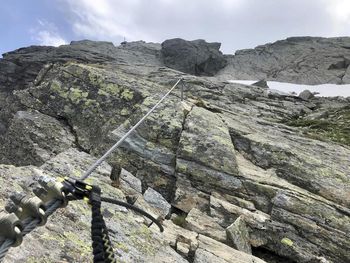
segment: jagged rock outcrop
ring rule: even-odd
[[[7,132],[4,136],[4,140],[0,148],[0,163],[6,164],[7,163],[15,163],[19,165],[40,165],[54,156],[75,145],[75,139],[68,126],[56,119],[47,115],[38,112],[26,111],[18,111],[15,115]]]
[[[86,40],[80,41],[72,41],[70,45],[63,45],[57,48],[42,46],[34,46],[23,48],[3,54],[3,59],[0,60],[0,103],[0,123],[6,127],[8,126],[7,120],[11,118],[16,111],[23,109],[22,105],[10,95],[15,90],[20,90],[28,88],[36,79],[36,84],[39,84],[45,76],[46,72],[49,71],[54,63],[61,64],[68,62],[77,62],[85,64],[99,64],[101,63],[108,64],[112,67],[118,64],[123,64],[128,65],[135,64],[142,65],[146,64],[152,66],[156,65],[159,66],[163,64],[159,61],[160,51],[156,51],[155,45],[144,43],[140,46],[131,44],[126,47],[116,47],[110,42],[98,42]],[[10,112],[9,108],[13,109]]]
[[[304,84],[317,84],[332,83],[341,84],[350,83],[350,37],[327,38],[315,37],[293,37],[259,46],[253,49],[238,50],[234,55],[227,55],[228,65],[218,73],[225,79],[246,79],[250,80],[259,79],[274,80],[293,83]]]
[[[165,234],[160,234],[154,226],[147,228],[149,221],[125,209],[105,207],[105,213],[118,258],[126,262],[237,262],[238,257],[243,262],[263,262],[265,255],[286,262],[349,262],[350,188],[350,141],[348,129],[350,118],[349,99],[313,97],[306,101],[299,97],[272,91],[265,88],[231,83],[211,77],[199,77],[163,67],[156,47],[145,43],[129,44],[119,47],[104,43],[84,41],[58,48],[50,48],[46,55],[53,58],[38,73],[19,72],[13,75],[4,71],[0,101],[7,105],[1,105],[0,116],[4,121],[0,139],[2,143],[1,156],[5,156],[7,165],[0,165],[0,204],[4,204],[10,190],[30,191],[37,173],[44,172],[54,176],[68,175],[79,177],[94,159],[99,156],[139,120],[181,76],[186,82],[185,101],[179,102],[180,90],[176,90],[121,146],[93,178],[92,183],[98,183],[105,193],[140,205],[164,220]],[[46,226],[29,235],[24,247],[12,249],[7,262],[22,262],[26,258],[36,261],[40,258],[53,261],[63,260],[85,262],[90,261],[89,230],[89,214],[84,205],[72,203],[67,209],[59,210]],[[225,231],[238,219],[244,227],[245,248],[251,246],[253,256],[237,250]],[[35,57],[35,51],[30,48],[17,51],[0,61],[2,66]],[[75,58],[55,62],[53,54],[65,56],[65,50]],[[15,138],[21,151],[6,152]],[[16,79],[25,85],[16,86]],[[262,259],[254,258],[258,254]]]
[[[219,51],[221,44],[219,43],[208,43],[205,41],[200,39],[198,40],[188,41],[178,38],[167,40],[162,43],[161,53],[163,61],[165,65],[171,68],[187,73],[195,75],[205,75],[210,76],[214,75],[227,64],[226,60],[222,53]]]

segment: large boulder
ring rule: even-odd
[[[80,41],[73,41],[68,45],[63,45],[58,47],[40,46],[33,46],[22,48],[3,54],[3,58],[0,59],[0,134],[5,133],[11,119],[17,111],[24,111],[32,107],[21,104],[13,94],[13,90],[23,90],[34,85],[40,85],[46,75],[52,68],[54,64],[63,64],[69,62],[77,62],[85,64],[130,64],[141,66],[146,64],[149,65],[141,70],[146,70],[152,65],[162,66],[160,59],[160,44],[137,42],[128,43],[128,48],[116,47],[111,42],[82,40]],[[75,77],[74,74],[69,77]]]
[[[299,95],[300,98],[304,100],[308,100],[313,98],[314,96],[314,95],[311,91],[307,90],[303,90]]]
[[[70,45],[63,45],[57,48],[45,46],[32,46],[25,48],[18,49],[14,51],[3,54],[3,59],[0,60],[0,72],[5,72],[4,76],[0,76],[0,87],[8,89],[22,89],[28,87],[34,80],[43,66],[49,63],[74,61],[96,63],[100,63],[115,60],[116,58],[117,48],[110,42],[100,42],[85,40],[81,41],[72,41]]]
[[[188,41],[178,38],[163,41],[161,51],[164,64],[169,67],[183,72],[195,75],[215,75],[217,71],[226,66],[226,60],[222,53],[219,51],[221,44],[216,42],[212,43],[208,43],[203,40]]]

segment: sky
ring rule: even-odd
[[[178,37],[189,40],[198,39],[204,39],[210,42],[222,42],[221,50],[227,54],[232,54],[239,49],[252,48],[259,45],[293,36],[321,36],[325,37],[342,36],[350,36],[350,0],[29,0],[0,0],[0,54],[22,47],[32,45],[51,45],[56,46],[68,43],[73,40],[88,39],[110,41],[117,45],[125,39],[129,41],[141,40],[160,43],[167,39]]]

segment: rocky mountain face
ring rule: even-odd
[[[231,55],[227,56],[228,66],[222,70],[219,74],[225,78],[254,80],[255,79],[263,79],[302,84],[322,84],[327,83],[346,84],[350,83],[350,37],[331,38],[309,37],[293,37],[272,43],[259,46],[253,49],[240,50],[236,52],[234,56]]]
[[[107,196],[130,202],[162,219],[165,230],[163,234],[145,218],[124,208],[104,205],[103,210],[117,257],[120,262],[243,262],[350,262],[350,168],[350,117],[349,98],[301,97],[278,93],[264,87],[233,84],[222,79],[238,74],[233,65],[245,73],[266,78],[253,63],[272,65],[264,52],[282,55],[273,51],[276,45],[299,49],[301,44],[295,38],[263,48],[259,62],[237,54],[228,60],[228,65],[215,76],[195,76],[197,61],[192,60],[192,67],[172,69],[166,66],[171,57],[174,65],[183,65],[183,56],[196,57],[199,51],[192,51],[193,42],[187,43],[184,53],[165,50],[174,46],[170,43],[161,45],[141,42],[125,43],[118,47],[106,42],[80,41],[56,48],[50,47],[28,47],[8,53],[0,61],[0,207],[4,207],[11,191],[31,192],[38,175],[79,177],[88,167],[149,110],[180,77],[184,79],[185,99],[180,101],[180,87],[151,115],[93,175],[89,183],[98,184]],[[25,238],[21,246],[10,250],[4,262],[91,262],[90,231],[90,209],[83,202],[71,202],[67,208],[58,210],[44,227],[39,228]],[[344,58],[347,52],[346,39],[308,39],[304,40],[311,46],[315,42],[315,60],[308,56],[309,69],[318,62],[318,67],[308,73],[310,81],[332,82],[333,78],[322,77],[316,73],[324,67],[331,72],[345,72],[344,68],[328,69],[333,60],[321,64],[317,50],[322,43],[335,41],[328,53],[342,48]],[[203,69],[217,69],[217,63],[210,54]],[[218,49],[218,45],[201,43],[205,50]],[[292,69],[299,53],[295,51],[290,59]],[[303,80],[304,70],[290,75],[290,81],[297,75]],[[287,77],[288,68],[281,66],[280,75]],[[252,56],[258,51],[241,51]]]
[[[204,75],[211,76],[215,75],[218,71],[226,66],[227,62],[220,50],[221,43],[208,43],[203,40],[186,41],[180,38],[163,41],[161,51],[164,64],[168,67],[184,72],[195,75]]]

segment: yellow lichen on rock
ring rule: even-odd
[[[291,247],[292,245],[293,247],[293,241],[288,238],[287,239],[286,237],[282,239],[281,242],[283,244]]]

